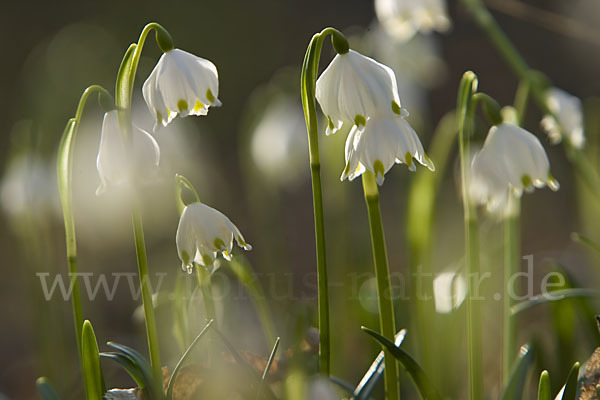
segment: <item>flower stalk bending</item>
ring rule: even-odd
[[[348,43],[342,34],[334,28],[326,28],[322,31],[314,35],[309,44],[303,63],[301,78],[301,94],[308,135],[314,216],[317,265],[318,293],[318,319],[320,336],[319,353],[319,365],[321,373],[328,376],[330,372],[330,339],[328,283],[324,220],[319,150],[318,145],[318,130],[315,92],[319,61],[324,38],[328,35],[332,34],[332,43],[336,52],[348,52]]]

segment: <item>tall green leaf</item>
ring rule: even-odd
[[[523,396],[528,370],[532,363],[533,359],[533,351],[527,346],[523,346],[520,350],[519,356],[514,366],[506,387],[502,396],[502,400],[514,400],[522,398]]]
[[[83,322],[82,337],[82,356],[83,374],[87,397],[88,400],[103,400],[103,396],[105,392],[104,382],[101,369],[98,347],[95,334],[89,319]]]

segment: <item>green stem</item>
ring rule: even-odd
[[[126,148],[131,146],[131,110],[133,87],[139,61],[147,36],[152,30],[156,31],[157,43],[160,37],[170,37],[164,28],[156,23],[149,23],[144,28],[141,33],[137,44],[132,44],[128,49],[123,59],[118,72],[115,91],[115,97],[118,113],[120,128]],[[143,307],[145,316],[146,328],[151,364],[155,381],[158,386],[162,387],[162,376],[159,345],[153,304],[149,286],[149,277],[141,211],[137,196],[132,207],[132,219],[140,283],[142,290]],[[163,389],[158,392],[163,394]]]
[[[465,247],[468,290],[467,303],[468,361],[470,396],[471,400],[480,400],[484,398],[483,393],[481,319],[480,306],[474,298],[476,283],[480,277],[478,230],[477,214],[469,199],[467,182],[468,172],[470,131],[472,124],[475,107],[472,103],[472,98],[477,89],[477,76],[469,70],[463,76],[459,90],[457,111],[458,115],[460,161],[462,194],[465,225]]]
[[[510,295],[509,288],[509,283],[511,279],[519,270],[520,256],[520,199],[511,193],[509,196],[509,206],[510,213],[505,217],[504,226],[504,285],[505,289],[504,296],[504,329],[503,352],[503,378],[505,386],[508,382],[514,361],[516,358],[516,318],[510,311],[515,302]]]
[[[320,171],[320,161],[318,143],[318,129],[315,94],[316,79],[323,40],[329,34],[342,36],[340,32],[332,28],[326,28],[320,33],[315,34],[310,42],[304,59],[301,77],[301,91],[302,101],[306,122],[308,135],[314,217],[317,266],[318,304],[318,318],[320,338],[319,353],[319,360],[320,372],[326,376],[330,375],[330,329],[328,281],[322,191]]]
[[[203,299],[203,303],[205,308],[206,316],[206,321],[212,320],[216,320],[216,312],[214,300],[212,292],[211,277],[209,272],[202,266],[196,265],[198,288],[200,289]]]
[[[393,341],[395,336],[396,331],[393,299],[385,238],[379,204],[379,196],[377,184],[373,173],[366,171],[362,176],[363,189],[368,212],[370,230],[377,286],[380,324],[381,334],[389,339]],[[400,399],[397,361],[384,347],[385,363],[384,377],[385,391],[385,398],[389,400]]]
[[[63,134],[60,142],[57,160],[57,169],[59,193],[61,201],[65,229],[66,245],[66,252],[70,279],[70,283],[73,287],[71,300],[73,317],[77,344],[78,354],[81,360],[81,346],[83,322],[83,318],[79,285],[77,277],[78,269],[76,236],[72,200],[72,180],[73,158],[74,145],[78,130],[79,125],[87,100],[91,94],[96,93],[110,97],[110,94],[102,87],[98,85],[93,85],[85,89],[80,99],[77,109],[75,117],[69,120]]]
[[[152,295],[150,291],[150,283],[142,219],[139,205],[136,201],[132,208],[132,220],[137,261],[141,288],[146,330],[153,376],[156,384],[162,388],[162,374],[157,330],[156,325]],[[163,392],[160,389],[159,393]]]

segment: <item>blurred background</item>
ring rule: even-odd
[[[222,211],[238,226],[255,249],[247,253],[235,248],[234,255],[249,264],[263,286],[282,347],[291,346],[298,325],[315,326],[316,307],[314,232],[306,134],[299,93],[300,67],[311,35],[329,25],[344,31],[354,48],[394,68],[398,78],[402,104],[411,114],[409,119],[427,149],[439,121],[455,108],[457,87],[463,72],[469,68],[479,75],[480,88],[504,105],[512,103],[518,82],[501,57],[456,1],[447,3],[451,25],[445,33],[418,34],[400,43],[378,24],[372,0],[152,1],[119,2],[7,2],[0,16],[4,57],[0,67],[0,170],[1,180],[0,251],[2,255],[0,289],[0,398],[36,399],[35,378],[48,375],[67,398],[81,398],[70,306],[60,295],[45,301],[39,273],[48,273],[48,282],[67,271],[63,226],[56,184],[55,155],[67,119],[74,115],[81,92],[93,82],[113,91],[117,69],[125,50],[149,21],[159,22],[172,34],[176,46],[214,62],[219,70],[221,108],[213,108],[207,117],[179,119],[154,134],[162,149],[159,179],[144,189],[144,216],[151,273],[166,273],[160,290],[170,294],[177,282],[189,280],[181,269],[174,242],[178,219],[172,187],[175,172],[188,176],[204,202]],[[360,182],[341,182],[345,131],[321,140],[322,167],[332,300],[333,374],[356,384],[377,353],[378,348],[358,327],[378,327],[367,218]],[[600,3],[595,0],[489,1],[489,7],[529,64],[547,74],[554,84],[584,100],[589,156],[596,160],[599,122],[600,65],[599,36]],[[598,257],[571,240],[571,232],[581,232],[599,241],[598,213],[576,178],[561,146],[551,146],[539,125],[541,112],[531,103],[524,126],[541,138],[561,188],[556,194],[545,189],[523,197],[522,254],[534,256],[535,279],[556,268],[576,282],[592,288],[598,284]],[[456,149],[451,149],[436,201],[435,238],[430,263],[434,274],[446,273],[437,286],[448,287],[449,298],[435,298],[437,330],[410,329],[405,345],[424,363],[436,382],[455,398],[464,398],[466,366],[460,274],[463,241],[462,208],[456,185]],[[93,102],[88,103],[78,139],[74,164],[74,198],[81,271],[107,274],[111,283],[115,273],[137,272],[128,209],[117,191],[95,196],[99,180],[95,167],[103,111]],[[585,360],[598,342],[589,316],[597,312],[597,302],[563,302],[564,306],[532,308],[521,320],[520,342],[535,341],[544,349],[536,367],[549,369],[562,382],[572,361]],[[390,259],[398,290],[411,297],[410,273],[418,266],[406,243],[407,201],[414,175],[401,166],[391,169],[380,192]],[[101,293],[93,301],[84,297],[84,317],[92,319],[101,350],[109,339],[146,351],[143,323],[124,277],[111,302]],[[254,308],[225,262],[215,276],[223,331],[235,336],[238,348],[266,357],[272,344],[264,337]],[[500,391],[497,351],[501,348],[500,301],[486,304],[486,381],[492,394]],[[485,268],[492,272],[491,289],[501,283],[502,225],[492,218],[483,217],[481,230]],[[134,96],[134,123],[151,132],[153,121],[141,97],[141,86],[161,54],[153,40],[148,40],[140,63]],[[172,298],[166,296],[157,306],[164,363],[173,364],[182,352],[173,330]],[[411,324],[412,303],[398,295],[397,323],[400,328]],[[113,386],[132,386],[125,375],[113,365],[105,364]],[[422,346],[441,342],[428,364]],[[334,55],[328,42],[321,57],[322,69]],[[186,334],[194,337],[199,325]],[[449,372],[443,365],[459,366]]]

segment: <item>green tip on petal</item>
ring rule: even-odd
[[[226,250],[226,248],[225,244],[223,240],[219,238],[216,238],[213,243],[216,249],[222,250]]]
[[[391,103],[391,107],[393,112],[398,115],[402,115],[402,110],[399,104],[394,100]]]
[[[355,117],[354,121],[355,125],[359,126],[366,126],[366,118],[363,116],[359,114],[358,113]]]
[[[551,190],[556,191],[560,188],[560,184],[559,183],[552,175],[550,171],[548,173],[548,181],[547,183],[548,185]]]
[[[203,108],[204,108],[204,104],[199,100],[196,100],[193,110],[193,111],[197,112]]]
[[[159,111],[156,111],[156,118],[158,123],[162,123],[162,122],[164,119],[162,115]]]
[[[533,181],[530,175],[526,174],[522,176],[521,181],[525,190],[528,191],[529,191],[533,190],[534,184],[533,186]]]
[[[376,180],[377,184],[381,186],[382,185],[384,181],[385,169],[383,164],[380,160],[376,160],[373,165],[373,170],[376,176]]]
[[[191,260],[190,259],[190,255],[184,249],[182,252],[181,250],[180,256],[183,264],[185,265],[189,265]]]
[[[426,153],[424,153],[424,158],[427,164],[428,169],[433,172],[434,170],[435,172],[435,165],[434,163]]]
[[[206,95],[207,99],[210,103],[214,103],[216,99],[211,90],[209,89],[207,89]]]
[[[177,104],[177,106],[180,112],[189,110],[188,109],[188,104],[186,100],[182,99],[180,99]]]
[[[328,120],[328,126],[331,131],[335,130],[335,127],[330,116],[327,116]]]
[[[413,166],[413,159],[412,155],[408,152],[406,152],[405,157],[405,162],[406,164],[409,168]]]

